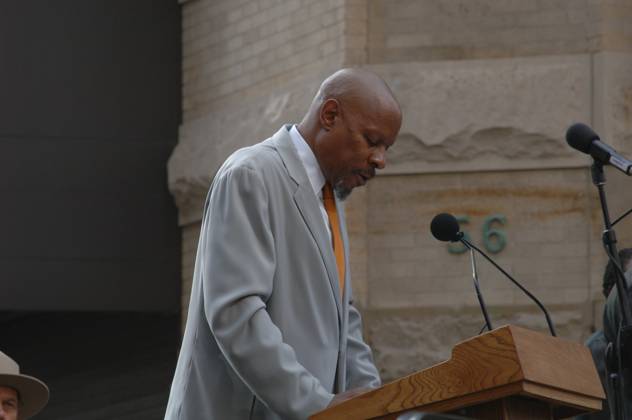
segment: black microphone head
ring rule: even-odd
[[[566,133],[566,142],[572,147],[584,153],[590,154],[590,145],[596,140],[599,140],[599,136],[588,126],[582,123],[576,123],[569,127]]]
[[[431,223],[431,231],[433,236],[440,241],[457,241],[459,238],[459,232],[460,230],[459,223],[453,215],[446,213],[441,213],[434,217]]]

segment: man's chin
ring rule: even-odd
[[[336,197],[340,200],[345,200],[351,193],[354,188],[362,186],[366,184],[367,178],[359,171],[355,171],[350,174],[342,178],[334,184],[334,190]]]
[[[334,192],[339,201],[343,201],[347,199],[351,193],[353,189],[353,187],[349,187],[345,185],[342,181],[339,181],[334,187]]]

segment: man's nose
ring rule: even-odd
[[[385,153],[386,151],[384,147],[380,147],[376,149],[375,149],[371,155],[370,162],[372,164],[378,169],[382,169],[386,166],[386,162]]]

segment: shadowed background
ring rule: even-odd
[[[180,237],[174,204],[166,186],[166,162],[176,142],[180,113],[180,8],[176,1],[67,1],[0,2],[0,189],[3,199],[0,208],[0,349],[18,361],[23,372],[42,378],[51,388],[51,402],[37,419],[159,419],[163,414],[179,343]]]

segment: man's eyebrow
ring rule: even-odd
[[[386,142],[386,137],[379,130],[375,129],[368,129],[367,131],[367,135],[370,139],[376,143],[380,143],[385,144]]]
[[[386,145],[388,147],[393,146],[391,145],[395,142],[394,141],[390,142],[389,141],[386,137],[381,134],[380,133],[377,137],[377,141],[378,143]]]

